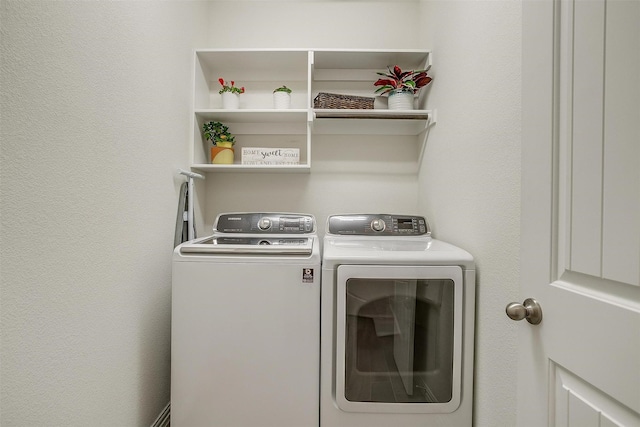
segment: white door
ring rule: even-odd
[[[518,426],[640,426],[640,1],[634,0],[523,0],[523,97],[521,298],[535,298],[541,305],[543,316],[540,325],[519,322]]]

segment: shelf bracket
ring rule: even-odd
[[[307,116],[307,126],[309,130],[310,131],[312,131],[314,129],[314,125],[316,117],[316,115],[313,109],[308,109]]]
[[[420,134],[419,139],[420,137],[420,151],[418,159],[419,159],[419,164],[422,164],[427,142],[430,129],[436,123],[437,115],[437,110],[435,109],[430,112],[428,119],[425,124],[424,128]]]
[[[426,127],[429,127],[435,124],[437,120],[437,109],[433,109],[429,115],[427,122]]]
[[[430,127],[436,123],[436,111],[438,110],[429,110],[429,113],[427,119],[424,123],[424,127],[422,129],[419,133],[420,135],[426,132]]]

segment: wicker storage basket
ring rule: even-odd
[[[374,98],[346,95],[326,93],[320,92],[314,100],[314,108],[321,109],[374,109]]]

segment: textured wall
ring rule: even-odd
[[[320,218],[337,211],[417,211],[429,216],[437,236],[473,252],[479,264],[476,381],[476,422],[477,426],[512,425],[515,418],[515,333],[503,314],[504,304],[517,296],[518,269],[520,98],[520,1],[399,1],[217,2],[209,9],[207,2],[63,2],[4,0],[0,4],[2,63],[0,177],[1,241],[0,425],[7,426],[149,425],[169,398],[170,259],[179,180],[174,177],[174,168],[187,166],[192,47],[434,48],[435,64],[429,103],[439,111],[438,124],[431,130],[420,174],[380,173],[380,160],[357,154],[369,146],[368,139],[322,140],[314,147],[314,169],[310,175],[274,175],[261,180],[259,174],[208,174],[205,202],[209,226],[216,211],[282,206],[287,210],[308,210]],[[273,199],[273,185],[293,189],[291,194]],[[285,27],[278,27],[270,19],[285,14],[291,17]],[[404,147],[400,160],[411,158],[411,148]],[[340,149],[347,150],[350,161],[340,160]],[[222,191],[216,180],[232,182]]]
[[[1,156],[1,362],[0,424],[4,426],[124,426],[149,425],[169,400],[170,340],[170,266],[179,182],[175,175],[176,168],[187,165],[188,113],[191,83],[191,51],[205,31],[202,17],[207,4],[191,2],[92,2],[2,1],[0,8],[2,35]]]
[[[521,107],[521,5],[519,1],[425,1],[423,10],[424,22],[421,39],[434,50],[433,84],[429,96],[429,105],[437,110],[437,123],[430,132],[419,178],[421,211],[431,220],[435,236],[463,247],[474,255],[478,268],[477,291],[475,390],[475,426],[515,426],[517,362],[515,323],[508,320],[504,313],[505,305],[519,297],[519,238]]]
[[[206,182],[205,222],[199,233],[209,233],[216,213],[228,211],[280,210],[313,213],[319,222],[319,232],[323,233],[326,217],[331,214],[350,212],[376,212],[417,213],[416,178],[418,147],[413,137],[404,137],[314,135],[312,139],[312,169],[310,174],[299,175],[283,174],[208,174]],[[399,10],[418,10],[419,0],[348,1],[324,0],[294,1],[241,1],[213,1],[209,19],[216,24],[210,26],[207,47],[218,48],[295,48],[370,49],[425,48],[416,37],[420,23],[417,14],[403,14],[402,19],[387,19]],[[238,31],[239,28],[251,28],[251,31]],[[375,88],[372,83],[371,97]]]

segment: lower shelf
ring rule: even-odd
[[[392,110],[372,109],[368,110],[330,109],[313,109],[314,119],[312,123],[312,134],[352,134],[365,135],[419,135],[434,123],[432,110]]]
[[[310,173],[311,166],[307,164],[291,165],[253,165],[231,164],[192,164],[191,169],[206,173],[215,172],[239,172],[282,173]]]
[[[367,119],[390,120],[421,120],[425,121],[429,119],[431,112],[430,110],[397,110],[377,109],[361,110],[339,109],[314,109],[313,111],[317,119],[337,119],[341,118],[350,119]]]

